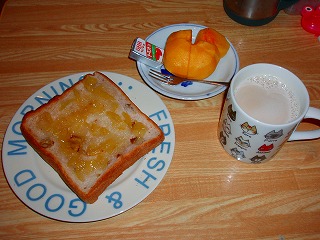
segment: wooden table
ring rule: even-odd
[[[176,133],[176,147],[169,170],[160,184],[148,197],[135,207],[115,217],[91,223],[66,223],[44,217],[31,210],[18,199],[8,185],[3,171],[0,171],[0,238],[5,239],[209,239],[320,239],[320,140],[287,143],[272,161],[258,165],[245,164],[237,161],[224,152],[217,137],[216,131],[224,93],[211,98],[197,101],[182,101],[159,95],[171,113]],[[135,62],[128,58],[129,48],[136,37],[145,38],[154,31],[165,26],[178,23],[194,23],[214,28],[224,34],[232,42],[240,57],[240,68],[258,62],[267,62],[282,66],[292,71],[302,79],[310,94],[311,106],[320,108],[320,43],[316,37],[304,31],[300,25],[300,16],[287,15],[282,11],[271,24],[259,27],[242,26],[231,20],[224,12],[221,1],[94,1],[80,0],[76,1],[58,0],[9,0],[4,7],[0,21],[0,134],[1,148],[4,135],[10,121],[21,104],[38,89],[55,80],[74,73],[98,70],[103,70],[126,75],[145,84],[138,73]],[[316,129],[307,121],[298,129]]]

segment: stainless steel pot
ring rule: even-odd
[[[258,26],[266,24],[272,21],[277,15],[279,11],[290,6],[299,0],[223,0],[223,4],[225,11],[230,18],[239,23],[245,25],[254,26]]]

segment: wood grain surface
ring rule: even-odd
[[[115,217],[92,223],[67,223],[49,219],[34,212],[21,202],[9,187],[2,168],[0,172],[0,239],[193,239],[320,239],[320,140],[288,142],[273,160],[265,164],[251,165],[238,162],[227,154],[220,145],[216,132],[224,94],[197,101],[181,101],[159,95],[171,113],[176,133],[176,147],[169,170],[160,184],[148,197],[135,207]],[[225,14],[221,1],[166,1],[84,0],[73,1],[65,0],[8,0],[5,5],[0,18],[0,139],[1,149],[5,132],[12,117],[24,101],[37,90],[56,79],[79,72],[102,70],[119,73],[133,78],[143,83],[135,64],[128,56],[132,42],[137,37],[145,38],[155,30],[168,25],[180,23],[194,23],[214,28],[226,36],[233,44],[239,55],[241,68],[250,64],[261,62],[273,63],[289,69],[302,79],[310,94],[310,106],[320,108],[320,43],[317,37],[304,31],[300,25],[301,16],[289,15],[281,11],[275,20],[265,26],[251,27],[241,25],[233,21]],[[319,121],[305,121],[298,129],[319,129]]]

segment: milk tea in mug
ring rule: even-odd
[[[309,106],[309,96],[306,88],[301,80],[290,71],[279,66],[265,63],[260,63],[247,66],[239,71],[233,78],[227,94],[221,114],[217,133],[220,142],[225,151],[238,160],[243,162],[256,164],[266,162],[276,155],[286,141],[314,139],[320,138],[320,129],[309,131],[296,131],[298,124],[305,118],[320,119],[320,110]]]
[[[297,98],[291,90],[275,76],[269,75],[257,75],[259,76],[254,76],[247,79],[238,86],[235,90],[235,98],[240,107],[250,116],[262,122],[270,124],[285,124],[295,119],[299,114],[299,103]]]

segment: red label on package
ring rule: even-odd
[[[153,67],[157,67],[162,65],[162,61],[164,50],[140,38],[136,38],[133,44],[132,48],[130,52],[129,57],[145,64]]]
[[[152,46],[153,45],[148,42],[146,42],[146,56],[151,59],[156,60],[154,56],[153,55]]]

